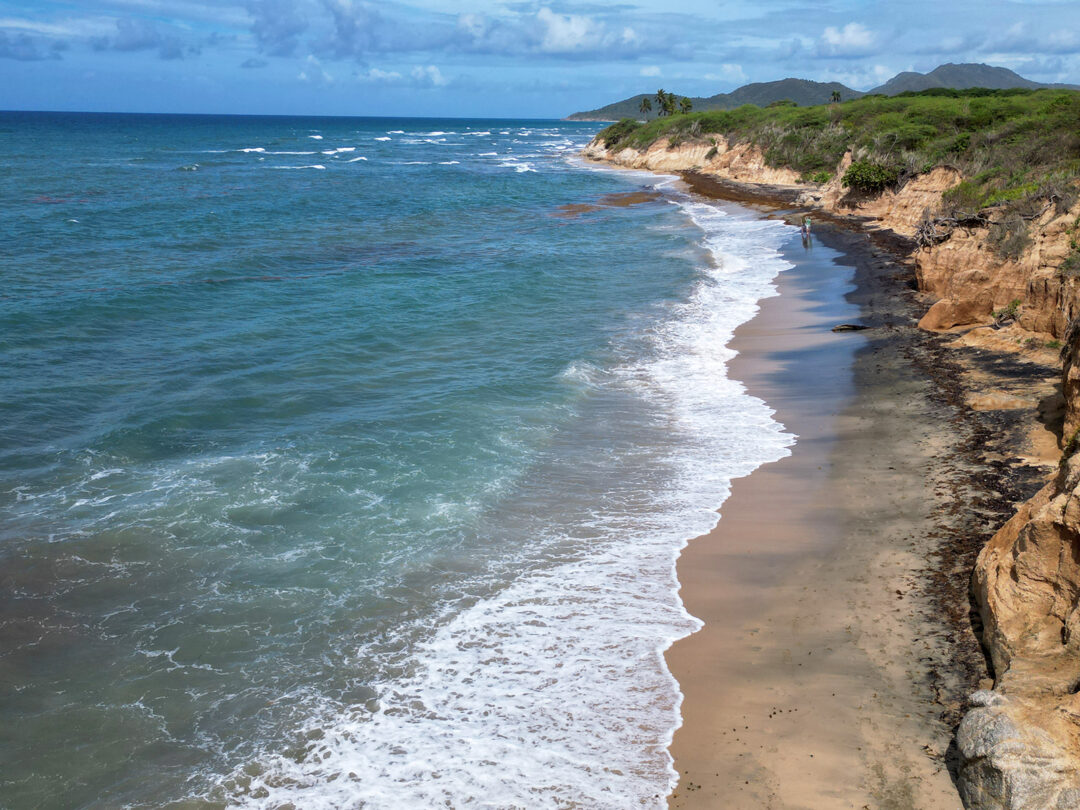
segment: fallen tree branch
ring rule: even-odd
[[[956,212],[951,216],[941,217],[932,217],[927,210],[915,233],[916,242],[921,247],[931,247],[949,239],[956,228],[967,230],[982,227],[987,228],[1000,222],[994,220],[985,212],[992,212],[1003,207],[999,205],[974,213]],[[1028,215],[1017,213],[1018,218],[1026,222],[1038,220],[1054,205],[1054,198],[1052,195],[1039,211]]]

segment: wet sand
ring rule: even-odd
[[[677,565],[683,600],[705,628],[672,647],[666,658],[684,693],[683,724],[671,745],[680,781],[668,803],[675,808],[961,808],[946,765],[954,700],[970,686],[971,674],[957,664],[957,645],[972,645],[941,612],[942,599],[959,601],[933,587],[936,571],[951,562],[941,556],[942,538],[957,517],[946,508],[957,495],[957,444],[963,438],[924,367],[932,364],[901,293],[904,271],[859,233],[823,225],[808,251],[793,237],[786,254],[796,266],[779,277],[780,296],[765,300],[757,317],[736,332],[730,374],[777,411],[776,418],[799,437],[791,455],[735,482],[715,531],[690,543]],[[868,331],[832,333],[832,325],[855,322],[873,326]]]

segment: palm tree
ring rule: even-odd
[[[692,104],[691,100],[687,97],[684,97],[679,101],[680,111],[685,114],[688,113],[692,110]]]
[[[646,123],[648,120],[648,114],[652,109],[652,102],[648,96],[644,96],[641,100],[639,106],[639,111],[645,117]]]
[[[661,111],[661,115],[669,116],[675,114],[677,107],[677,97],[672,93],[668,93],[662,89],[657,91],[655,98]]]
[[[834,90],[831,94],[831,101],[834,103],[839,103],[841,100],[841,95],[839,91]]]

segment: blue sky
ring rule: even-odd
[[[912,0],[905,2],[745,0],[599,0],[483,2],[324,0],[19,0],[0,0],[0,109],[301,114],[555,117],[661,87],[686,95],[712,95],[747,83],[791,76],[838,81],[865,91],[902,70],[928,70],[944,62],[984,62],[1007,67],[1038,81],[1080,83],[1080,0],[1029,2],[1016,0]]]

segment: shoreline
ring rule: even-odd
[[[797,240],[784,253],[795,266],[776,280],[779,295],[762,301],[760,313],[737,330],[730,345],[739,352],[728,373],[777,412],[775,418],[798,436],[791,455],[735,481],[715,530],[690,542],[677,563],[681,596],[688,612],[704,621],[703,629],[673,645],[666,659],[683,692],[682,723],[670,746],[680,780],[668,801],[672,808],[841,807],[962,807],[950,773],[949,748],[962,701],[981,675],[979,646],[961,616],[942,614],[942,604],[957,602],[955,582],[940,588],[940,570],[956,566],[956,554],[942,553],[949,504],[967,431],[926,370],[934,364],[932,340],[915,328],[914,296],[903,296],[910,269],[883,252],[884,245],[849,221],[839,219],[814,226],[823,257],[806,259]],[[757,209],[763,216],[782,216],[785,200],[758,189],[707,188],[683,175],[695,193]],[[829,329],[842,321],[872,326],[866,332],[834,334]]]

